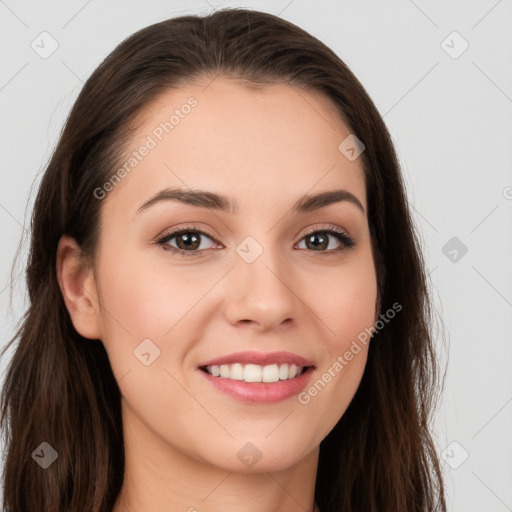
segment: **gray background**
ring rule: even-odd
[[[444,395],[435,419],[436,442],[444,463],[450,512],[512,512],[512,324],[512,153],[511,113],[512,109],[512,0],[444,2],[402,0],[392,2],[314,1],[288,0],[272,2],[156,1],[57,1],[49,2],[0,0],[0,103],[1,107],[0,264],[1,347],[8,341],[27,304],[22,272],[27,248],[26,241],[14,268],[14,296],[9,308],[10,271],[22,233],[28,234],[28,216],[39,180],[66,117],[82,85],[102,59],[127,35],[156,21],[188,13],[204,14],[223,6],[247,7],[277,14],[307,30],[331,47],[358,76],[384,117],[398,150],[432,282],[433,298],[444,322],[447,350],[438,335],[439,354],[448,365]],[[51,39],[39,35],[46,30],[59,45],[54,53],[44,59],[30,45],[51,49]],[[3,378],[10,351],[0,365]]]

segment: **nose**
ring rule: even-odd
[[[227,277],[225,288],[227,306],[225,312],[227,319],[232,325],[249,324],[261,331],[273,330],[283,324],[291,324],[297,321],[304,313],[305,306],[300,297],[300,284],[297,277],[289,263],[285,261],[277,254],[277,250],[265,249],[256,259],[250,263],[238,254],[235,257],[234,267]]]

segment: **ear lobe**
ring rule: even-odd
[[[88,339],[101,339],[99,299],[94,278],[93,269],[86,266],[80,257],[81,251],[75,240],[67,235],[63,235],[59,242],[57,250],[57,276],[62,295],[73,324],[78,333]]]

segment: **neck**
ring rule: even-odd
[[[314,494],[319,451],[314,450],[288,468],[277,471],[265,471],[264,466],[257,472],[237,472],[210,464],[180,451],[179,446],[172,446],[146,427],[126,406],[123,399],[123,420],[125,440],[125,469],[123,486],[112,512],[148,512],[168,510],[181,510],[189,512],[211,512],[221,510],[225,512],[238,512],[242,504],[244,512],[318,512],[314,502]]]

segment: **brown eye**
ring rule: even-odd
[[[156,241],[157,245],[161,246],[164,250],[170,251],[180,256],[197,256],[204,252],[209,250],[210,248],[202,246],[204,237],[212,241],[214,239],[202,231],[197,229],[192,226],[179,226],[181,227],[165,235]],[[316,229],[306,234],[301,240],[305,240],[306,249],[310,251],[329,254],[338,252],[355,246],[355,242],[349,235],[339,228],[333,227]],[[330,247],[330,239],[333,238],[339,241],[338,247]],[[176,239],[175,245],[169,242]]]
[[[189,228],[185,229],[181,228],[165,235],[162,238],[158,239],[156,243],[164,248],[180,255],[189,256],[193,256],[208,249],[207,247],[200,247],[203,245],[203,238],[213,240],[210,236],[200,230]],[[174,239],[176,239],[176,246],[170,243]]]
[[[200,245],[200,239],[201,235],[198,235],[193,232],[185,232],[175,235],[171,238],[176,238],[177,242],[178,248],[184,250],[190,249],[197,250]]]
[[[303,237],[306,242],[306,248],[316,252],[336,252],[340,250],[351,248],[355,246],[354,240],[344,232],[336,228],[324,228],[326,229],[312,231]],[[331,237],[335,238],[342,244],[337,249],[336,247],[329,249],[329,238]]]

